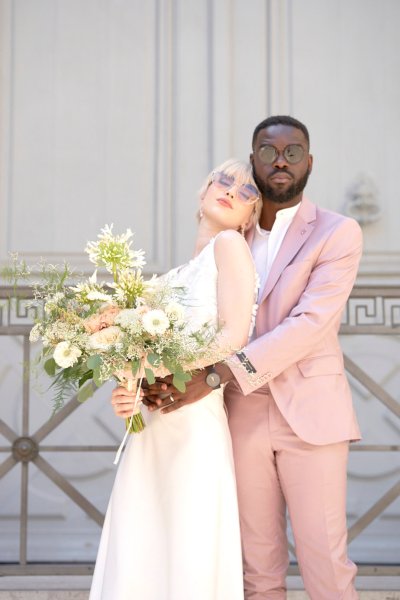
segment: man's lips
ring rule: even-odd
[[[232,209],[233,207],[231,203],[225,198],[219,198],[218,197],[217,202],[226,207]]]
[[[268,178],[270,179],[277,183],[285,183],[292,180],[293,179],[291,175],[287,173],[277,173],[273,175]]]

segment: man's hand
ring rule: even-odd
[[[208,395],[213,389],[205,382],[206,370],[201,370],[200,372],[192,376],[192,379],[186,383],[186,390],[183,394],[172,385],[172,375],[169,376],[151,385],[141,391],[143,403],[147,406],[150,411],[161,409],[162,413],[169,413],[187,404],[195,402]],[[220,363],[216,365],[216,371],[220,374],[222,384],[233,378],[233,374],[227,365]]]

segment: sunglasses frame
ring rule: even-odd
[[[271,144],[266,144],[262,145],[258,151],[258,155],[260,160],[264,164],[272,165],[276,161],[278,157],[282,154],[287,162],[292,165],[300,163],[304,156],[306,151],[301,144],[297,143],[293,143],[287,145],[280,153],[277,148]],[[287,156],[287,152],[289,148],[293,147],[293,146],[301,148],[302,152],[301,158],[297,160],[293,161]],[[264,148],[273,148],[275,152],[274,157],[272,161],[267,161],[262,159],[261,154],[261,150]]]
[[[211,177],[211,183],[213,183],[222,190],[226,191],[230,190],[234,186],[238,187],[237,188],[236,194],[239,200],[244,204],[249,205],[254,204],[260,199],[260,194],[257,188],[252,184],[236,184],[234,175],[229,175],[221,171],[213,171]],[[241,197],[240,190],[243,188],[250,192],[249,187],[253,189],[256,195],[251,196],[249,200],[244,199],[242,195]],[[232,184],[228,186],[221,184],[222,183],[214,178],[217,176],[223,176],[229,180],[232,180]]]

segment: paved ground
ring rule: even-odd
[[[91,577],[86,576],[76,577],[71,576],[60,577],[38,576],[16,577],[0,577],[0,600],[88,600]],[[400,600],[400,577],[360,577],[357,581],[357,586],[359,590],[360,600]],[[288,595],[287,600],[308,600],[308,596],[301,589],[301,581],[299,577],[288,577]]]

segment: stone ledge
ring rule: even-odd
[[[0,600],[88,600],[89,591],[59,591],[55,590],[43,591],[0,591]],[[360,591],[359,596],[360,600],[400,600],[400,592],[392,591]],[[304,591],[292,591],[287,592],[287,600],[308,600],[308,597]]]

